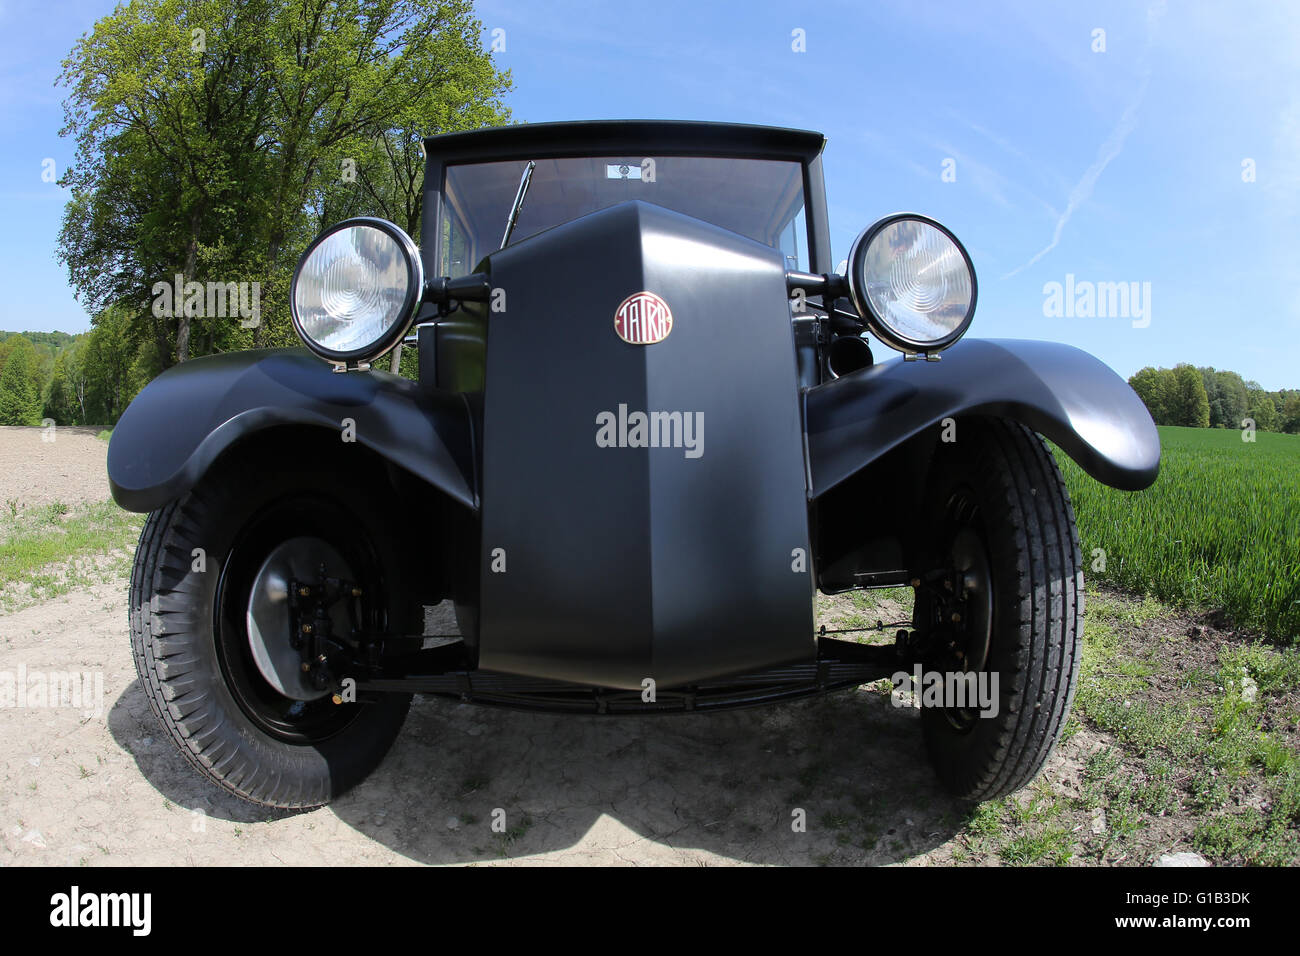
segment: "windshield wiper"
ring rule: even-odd
[[[534,160],[529,162],[522,175],[514,202],[510,211],[501,243],[500,248],[504,248],[508,243],[516,224],[519,213],[529,188],[533,172],[536,164]]]

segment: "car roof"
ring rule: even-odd
[[[826,144],[822,133],[785,128],[717,122],[651,120],[598,120],[510,125],[444,134],[425,138],[425,149],[430,160],[447,163],[504,159],[592,155],[595,150],[619,154],[634,152],[650,155],[708,155],[726,157],[774,159],[807,162],[817,158]]]

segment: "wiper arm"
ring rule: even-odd
[[[501,243],[500,248],[505,248],[509,241],[516,224],[519,213],[530,186],[532,175],[536,164],[534,160],[529,162],[522,175],[514,202],[510,211]]]

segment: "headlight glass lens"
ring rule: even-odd
[[[391,338],[396,327],[410,320],[413,307],[413,283],[419,281],[418,259],[413,263],[410,249],[386,229],[364,223],[345,226],[325,237],[307,254],[298,271],[293,292],[294,317],[300,333],[309,343],[342,356],[360,356]]]
[[[856,249],[851,263],[856,295],[867,312],[882,327],[876,331],[895,348],[947,347],[966,328],[973,310],[975,293],[974,273],[960,245],[942,229],[921,218],[898,218],[864,234],[866,244]]]

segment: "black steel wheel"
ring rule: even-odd
[[[360,781],[378,765],[398,734],[410,704],[410,695],[392,694],[370,701],[334,703],[333,686],[319,687],[297,676],[299,652],[287,647],[290,638],[285,588],[290,579],[320,572],[356,583],[359,626],[382,630],[397,559],[371,530],[380,526],[372,488],[349,475],[274,463],[262,473],[255,462],[230,462],[209,472],[190,493],[148,516],[137,550],[130,589],[130,621],[136,670],[155,714],[186,758],[210,780],[250,802],[284,809],[323,805]],[[334,608],[335,634],[350,635],[349,621]]]
[[[991,691],[996,678],[993,713],[945,700],[942,706],[922,707],[922,723],[927,749],[941,782],[959,797],[982,802],[1020,789],[1038,774],[1061,736],[1076,688],[1083,609],[1082,559],[1072,508],[1057,465],[1041,438],[1020,424],[999,419],[978,418],[959,421],[954,442],[938,445],[926,493],[926,512],[933,519],[925,552],[918,565],[914,623],[925,672],[973,676]]]
[[[327,500],[292,494],[273,503],[246,522],[219,573],[213,620],[217,659],[225,685],[246,716],[268,735],[294,745],[317,745],[343,730],[360,715],[360,708],[336,706],[331,699],[331,688],[313,688],[303,677],[298,661],[302,655],[288,641],[289,622],[287,586],[277,600],[267,597],[277,576],[268,572],[279,561],[292,570],[277,577],[283,586],[294,572],[298,580],[314,581],[315,569],[323,565],[333,575],[358,580],[377,594],[382,582],[375,559],[361,540],[335,546],[330,541],[349,538],[339,507]],[[293,671],[294,685],[260,660],[269,646],[280,646]],[[260,630],[254,623],[258,608],[270,618]],[[383,624],[374,613],[368,623],[373,631]]]

